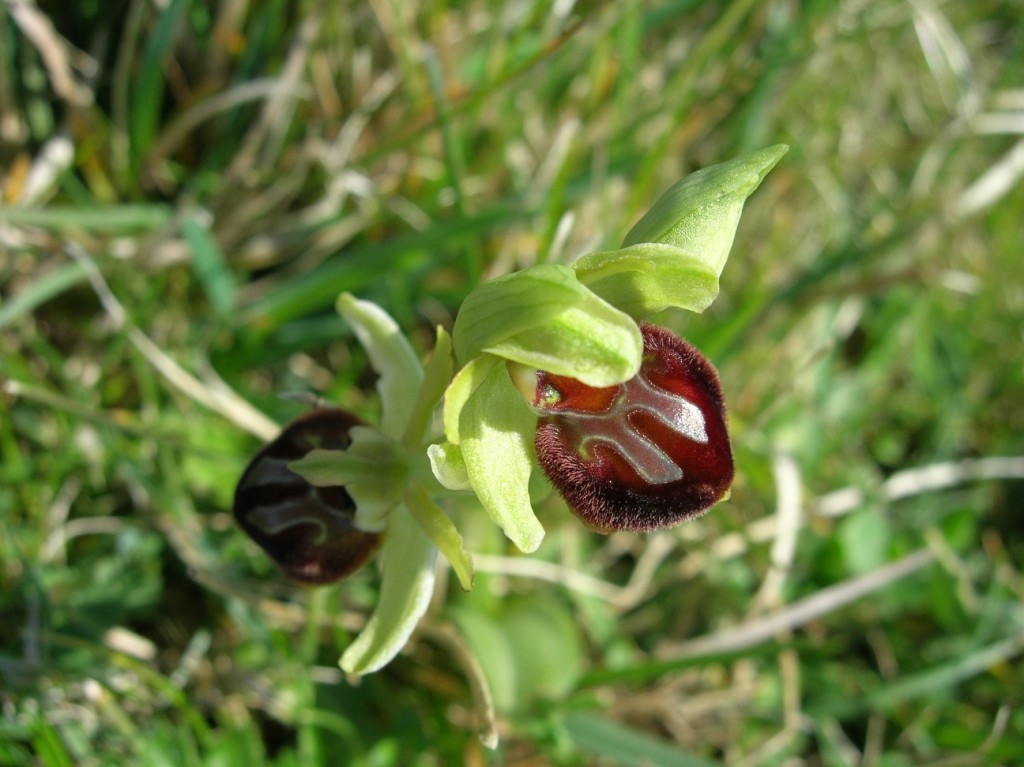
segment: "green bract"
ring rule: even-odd
[[[644,318],[667,308],[674,307],[702,313],[718,295],[718,274],[706,263],[674,246],[660,243],[642,243],[614,251],[593,253],[580,258],[572,264],[579,280],[604,299],[637,319]]]
[[[775,145],[726,162],[696,171],[670,188],[624,238],[623,248],[642,243],[659,243],[673,246],[704,263],[719,277],[728,257],[745,200],[760,184],[762,180],[788,150],[787,145]]]

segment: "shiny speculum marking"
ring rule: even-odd
[[[531,392],[530,401],[539,414],[535,440],[538,461],[548,478],[572,511],[593,529],[603,533],[618,530],[651,531],[700,515],[726,495],[734,473],[721,387],[713,366],[693,345],[664,328],[640,322],[644,345],[643,361],[637,375],[620,385],[593,388],[577,380],[541,371],[534,374],[533,382],[518,369],[512,375],[519,390]]]
[[[296,458],[283,459],[264,457],[260,474],[251,473],[239,487],[239,492],[251,493],[254,500],[247,517],[247,522],[267,535],[272,536],[292,528],[308,525],[320,530],[312,542],[317,545],[325,542],[329,527],[354,528],[351,502],[343,506],[338,505],[338,498],[325,498],[324,489],[311,485],[287,466]],[[259,498],[261,490],[265,493]]]
[[[581,458],[588,461],[594,445],[601,444],[615,450],[644,481],[655,485],[677,481],[685,477],[682,468],[658,445],[638,430],[635,424],[636,416],[646,414],[656,419],[684,439],[704,444],[709,441],[704,416],[698,407],[679,395],[659,389],[638,375],[622,385],[607,409],[599,412],[587,412],[569,407],[559,410],[559,417],[583,436],[579,446]]]
[[[380,545],[380,535],[359,530],[355,525],[356,505],[343,486],[316,487],[287,467],[314,449],[346,450],[351,444],[350,430],[363,422],[355,416],[340,409],[319,409],[301,416],[286,426],[279,436],[253,458],[237,486],[233,509],[236,520],[246,533],[266,552],[288,577],[307,585],[330,583],[348,575],[363,565]]]

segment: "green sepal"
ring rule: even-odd
[[[416,401],[413,394],[418,390],[424,374],[418,358],[397,324],[386,312],[374,303],[358,299],[347,293],[342,293],[337,300],[337,311],[352,328],[357,338],[366,351],[374,369],[378,374],[377,388],[382,402],[381,430],[387,435],[397,440],[402,437],[412,416]]]
[[[644,243],[660,243],[675,246],[682,252],[698,259],[720,276],[728,257],[745,200],[759,185],[766,175],[788,150],[788,146],[779,144],[750,153],[726,162],[696,171],[671,187],[625,237],[623,247]]]
[[[463,302],[453,330],[453,341],[457,357],[466,362],[485,352],[546,371],[575,378],[591,386],[600,387],[621,383],[637,373],[642,355],[642,341],[639,330],[632,318],[607,303],[579,282],[572,269],[559,265],[539,265],[481,284]]]
[[[464,546],[462,537],[448,516],[429,496],[425,489],[417,483],[413,483],[407,490],[404,497],[405,505],[411,515],[424,531],[435,547],[439,549],[452,566],[464,590],[471,590],[473,583],[473,566],[471,557]]]
[[[392,660],[407,642],[418,622],[429,606],[435,583],[435,565],[437,551],[419,524],[407,516],[409,511],[400,505],[395,510],[384,541],[381,554],[382,580],[379,601],[373,614],[358,637],[344,652],[338,664],[346,673],[365,674],[378,670]]]
[[[670,307],[681,308],[696,312],[703,312],[717,297],[719,288],[718,276],[710,266],[700,259],[683,252],[675,246],[658,243],[643,243],[613,251],[592,253],[582,257],[572,264],[580,281],[603,299],[636,319],[642,319]]]
[[[343,486],[356,505],[355,524],[361,531],[380,532],[387,526],[388,516],[401,499],[408,472],[401,448],[392,440],[373,427],[357,426],[350,430],[351,444],[346,450],[313,449],[302,458],[288,464],[289,468],[299,474],[308,482],[316,486]]]
[[[495,365],[475,389],[462,409],[459,421],[460,448],[472,488],[486,510],[507,536],[522,552],[530,553],[539,547],[544,531],[533,511],[529,496],[529,482],[533,460],[533,436],[536,426],[536,415],[529,409],[512,383],[504,365]]]
[[[463,409],[468,400],[493,369],[501,361],[496,357],[489,355],[483,355],[474,359],[459,371],[451,382],[444,396],[443,419],[445,438],[454,445],[458,445],[460,441],[460,430],[459,426]]]

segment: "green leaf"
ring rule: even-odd
[[[681,308],[697,312],[703,312],[716,298],[719,290],[718,276],[710,266],[700,259],[690,255],[671,245],[656,243],[642,243],[614,251],[593,253],[582,257],[572,264],[580,281],[604,300],[635,318],[644,318],[670,307]]]
[[[340,660],[340,666],[346,673],[365,674],[378,670],[392,660],[406,643],[429,605],[435,583],[435,563],[437,551],[418,524],[408,516],[407,510],[400,506],[392,516],[381,554],[383,572],[380,598],[376,609],[361,634],[345,651]]]
[[[501,619],[501,626],[513,649],[516,665],[517,699],[524,702],[543,698],[560,701],[572,690],[582,672],[584,663],[584,651],[579,623],[563,603],[557,600],[549,593],[540,593],[516,602]]]
[[[382,432],[395,439],[400,439],[412,417],[416,402],[414,395],[423,380],[423,369],[415,353],[395,321],[382,309],[374,303],[357,299],[350,294],[344,293],[337,299],[337,311],[352,328],[357,338],[366,350],[372,365],[379,375],[377,386],[382,402]]]
[[[288,467],[316,486],[343,486],[356,505],[355,526],[368,532],[380,532],[387,526],[388,516],[401,499],[402,490],[406,482],[407,468],[401,448],[375,428],[358,425],[350,430],[351,444],[346,450],[333,450],[315,449],[296,461],[289,463]]]
[[[521,551],[528,553],[537,550],[545,533],[532,509],[529,496],[529,480],[533,463],[532,446],[536,417],[513,386],[504,365],[495,365],[474,391],[462,410],[459,422],[460,446],[472,488],[489,514]]]
[[[714,767],[716,763],[684,753],[675,745],[601,716],[582,712],[572,712],[565,718],[565,725],[571,738],[580,749],[596,756],[607,758],[618,764],[627,765],[649,764],[664,767]]]
[[[753,193],[767,174],[788,150],[788,146],[780,144],[747,154],[738,158],[694,172],[669,189],[624,238],[623,247],[649,242],[671,245],[704,263],[719,277],[724,268],[746,198]]]
[[[473,580],[473,566],[471,557],[464,547],[463,540],[453,523],[441,508],[431,500],[424,488],[418,484],[412,484],[406,491],[404,499],[409,512],[434,544],[451,564],[464,590],[472,590]]]
[[[626,314],[614,308],[580,283],[571,269],[558,265],[540,265],[484,283],[473,291],[462,305],[453,330],[453,340],[458,358],[466,361],[486,352],[536,368],[575,378],[591,386],[610,386],[627,380],[638,372],[642,350],[642,340],[635,322]]]
[[[209,300],[211,305],[220,317],[227,317],[233,311],[235,300],[236,282],[233,274],[227,265],[220,247],[198,213],[186,218],[182,223],[182,235],[192,251],[193,269]]]
[[[866,508],[854,512],[841,521],[836,532],[836,538],[842,549],[847,570],[852,574],[859,575],[870,571],[885,564],[888,560],[890,542],[892,538],[892,527],[885,514],[875,508]]]

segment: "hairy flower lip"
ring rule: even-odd
[[[314,448],[345,450],[351,443],[350,430],[365,423],[350,412],[334,408],[321,408],[307,413],[287,424],[278,437],[269,443],[253,457],[238,483],[233,504],[234,517],[246,534],[264,550],[287,577],[303,585],[313,586],[331,583],[351,575],[371,558],[381,543],[381,534],[362,531],[355,527],[355,504],[344,487],[316,487],[288,468],[288,464],[303,457]]]
[[[595,388],[567,378],[538,372],[532,404],[540,414],[534,442],[541,467],[572,510],[591,528],[602,533],[618,530],[649,531],[671,526],[702,514],[725,497],[733,477],[733,463],[720,382],[712,365],[693,345],[665,329],[649,323],[639,323],[644,341],[644,359],[639,375],[615,387]]]

